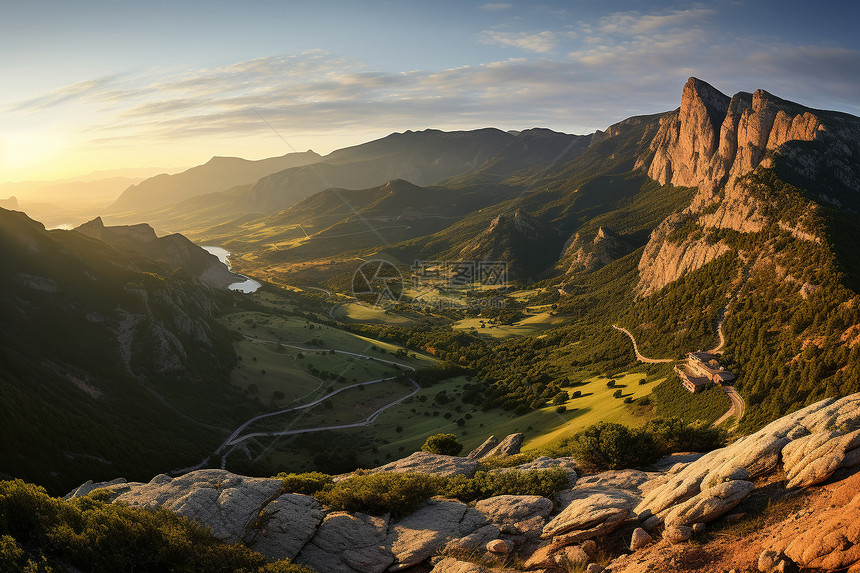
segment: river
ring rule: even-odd
[[[230,284],[228,287],[231,290],[239,291],[245,293],[252,293],[257,291],[262,286],[261,283],[243,275],[238,275],[245,278],[246,280]],[[213,246],[202,246],[202,248],[211,254],[215,255],[218,259],[230,269],[230,261],[229,263],[230,252],[221,247]]]

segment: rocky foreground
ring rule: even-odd
[[[574,460],[541,458],[518,468],[561,467],[569,472],[571,487],[552,499],[536,496],[497,496],[471,504],[435,497],[402,519],[328,510],[311,496],[282,492],[282,480],[239,476],[223,470],[199,470],[174,478],[161,474],[148,483],[86,483],[66,497],[78,497],[102,488],[110,491],[114,502],[147,507],[163,507],[208,525],[220,540],[245,544],[272,559],[289,558],[323,573],[378,573],[410,569],[438,573],[481,573],[489,571],[571,571],[575,566],[590,572],[632,573],[680,570],[713,571],[771,571],[808,570],[860,572],[860,413],[860,393],[838,399],[826,399],[776,421],[756,433],[707,454],[670,457],[652,471],[622,470],[579,477]],[[439,456],[421,451],[371,472],[420,472],[438,475],[474,475],[481,459],[516,454],[522,435],[511,435],[499,445],[491,441],[466,457]]]

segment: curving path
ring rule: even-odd
[[[413,391],[406,395],[394,401],[379,408],[364,420],[348,424],[291,430],[250,433],[235,439],[226,445],[235,446],[248,439],[259,437],[270,437],[291,435],[321,431],[367,426],[371,424],[386,410],[417,394],[422,388],[411,377],[410,379],[414,386]],[[343,388],[315,402],[287,410],[277,413],[283,413],[292,410],[297,410],[310,407],[322,400],[347,388]],[[249,423],[254,420],[249,420],[245,425]],[[362,385],[357,383],[355,386]],[[378,382],[383,380],[372,381]]]
[[[633,344],[635,354],[638,361],[645,363],[665,363],[674,362],[674,359],[660,359],[648,358],[642,355],[639,351],[638,346],[633,334],[625,328],[612,324],[613,328],[626,334],[631,340]]]
[[[733,415],[736,417],[732,428],[733,430],[737,426],[745,411],[745,403],[743,399],[735,390],[733,386],[723,386],[723,390],[729,398],[732,404],[728,410],[718,419],[713,424],[714,427],[718,426],[724,422]]]

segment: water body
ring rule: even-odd
[[[245,293],[252,293],[256,291],[262,286],[261,283],[243,275],[238,275],[245,278],[246,280],[233,283],[228,286],[229,289]],[[218,259],[230,269],[230,265],[229,258],[231,253],[225,249],[215,246],[202,246],[202,248],[211,254],[215,255]]]

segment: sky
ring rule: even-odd
[[[257,159],[310,149],[322,154],[402,130],[545,127],[569,133],[589,133],[631,116],[676,109],[685,79],[694,75],[728,94],[760,88],[808,106],[860,114],[860,5],[844,1],[718,1],[702,3],[623,0],[534,2],[396,1],[170,1],[0,1],[0,181],[60,179],[108,169],[193,166],[217,155]]]

